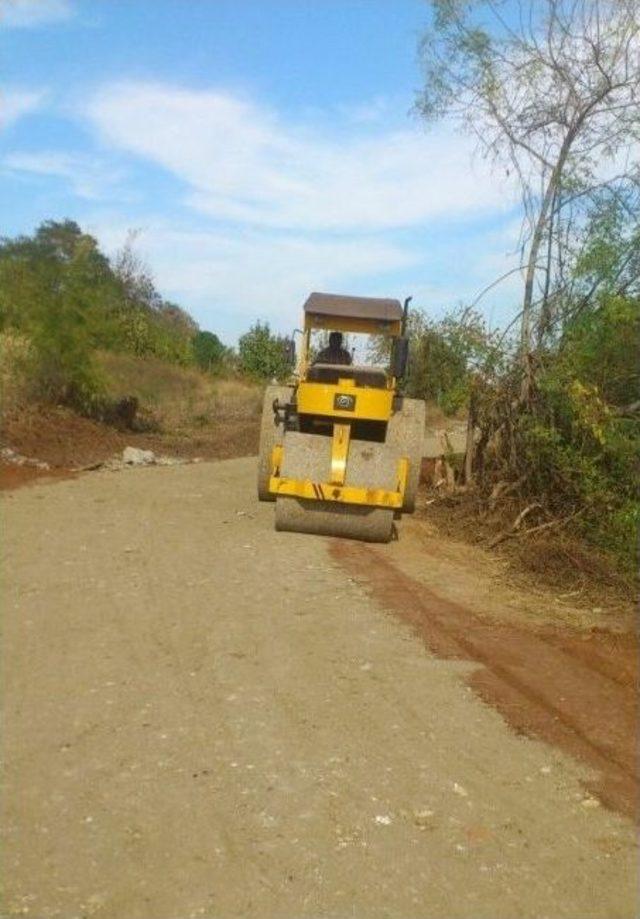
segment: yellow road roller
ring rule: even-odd
[[[408,341],[405,335],[409,297],[402,306],[400,300],[312,293],[304,305],[304,319],[296,369],[289,385],[270,385],[265,392],[261,427],[258,472],[258,497],[264,501],[275,501],[275,529],[357,539],[372,542],[389,542],[394,532],[394,520],[414,510],[420,472],[425,424],[425,402],[404,397],[400,390],[408,359]],[[389,341],[387,367],[355,363],[340,343],[342,333],[360,333]],[[313,357],[312,334],[319,331],[329,336],[330,346]]]

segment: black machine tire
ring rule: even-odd
[[[388,424],[386,443],[397,448],[400,455],[408,457],[409,461],[409,470],[402,511],[404,513],[414,513],[419,482],[423,452],[426,420],[424,400],[397,397],[394,401],[394,412]]]
[[[274,399],[282,405],[291,401],[293,390],[293,386],[268,385],[264,394],[259,443],[258,472],[257,488],[259,501],[276,501],[276,496],[269,493],[268,487],[271,470],[271,457],[273,448],[277,445],[282,443],[284,435],[284,426],[275,424],[273,407]]]

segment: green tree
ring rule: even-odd
[[[100,250],[97,241],[74,222],[67,221],[45,221],[32,235],[0,240],[0,330],[19,333],[29,357],[28,372],[33,396],[50,401],[71,404],[85,411],[91,411],[99,399],[102,384],[92,362],[95,349],[127,351],[140,355],[154,355],[168,361],[189,365],[194,360],[191,339],[198,329],[191,317],[177,305],[163,300],[155,288],[151,275],[133,251],[130,242],[113,266]]]
[[[285,355],[285,345],[286,339],[271,332],[269,324],[258,321],[239,339],[238,347],[239,361],[239,369],[243,372],[260,379],[284,379],[290,372],[290,366]]]
[[[221,366],[226,355],[227,350],[218,337],[214,333],[207,331],[198,331],[191,340],[191,345],[196,363],[202,369],[209,372],[219,368]]]
[[[193,360],[193,352],[190,343],[199,326],[188,313],[176,304],[164,300],[156,287],[151,271],[134,247],[136,234],[131,231],[122,249],[114,257],[111,268],[120,288],[118,311],[118,320],[121,332],[121,347],[139,356],[153,355],[167,361],[185,365]]]
[[[94,257],[95,253],[91,245],[80,244],[73,250],[44,252],[37,239],[0,244],[0,311],[3,327],[16,329],[26,335],[30,344],[28,368],[32,393],[38,399],[69,404],[84,410],[89,410],[102,389],[91,356],[92,349],[109,327],[108,312],[105,307],[114,291],[98,282],[104,279],[104,265]]]
[[[173,331],[178,336],[183,338],[190,339],[199,332],[199,327],[197,323],[189,313],[178,305],[170,301],[162,300],[158,308],[158,313],[165,327]]]
[[[447,413],[452,413],[463,407],[468,401],[472,379],[480,367],[485,367],[494,354],[495,337],[489,332],[481,315],[472,309],[460,309],[438,320],[431,319],[418,309],[410,313],[407,332],[410,342],[410,356],[406,387],[407,395],[435,402]]]

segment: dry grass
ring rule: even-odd
[[[14,332],[5,332],[0,337],[0,393],[1,405],[3,414],[18,409],[28,401],[30,389],[28,375],[28,365],[30,353],[29,341],[26,337]]]
[[[102,352],[97,355],[98,364],[105,379],[108,395],[114,399],[136,396],[143,412],[151,415],[164,430],[181,430],[191,428],[203,428],[218,420],[227,420],[255,418],[261,413],[262,389],[258,384],[238,379],[217,379],[194,368],[185,368],[153,358],[139,358],[129,355]]]
[[[452,415],[447,415],[435,402],[429,401],[426,404],[426,424],[428,429],[448,429],[453,426],[457,427],[462,423],[466,424],[467,418],[467,414],[466,409],[462,409]]]
[[[576,532],[549,529],[527,537],[525,532],[503,542],[492,551],[506,563],[508,578],[521,587],[547,590],[555,596],[569,598],[572,602],[619,613],[624,622],[628,620],[637,589],[634,579],[621,569],[616,559],[592,547]],[[518,502],[506,500],[491,512],[486,509],[485,503],[472,493],[439,496],[420,512],[447,538],[488,547],[495,535],[504,531],[512,524],[520,509]]]

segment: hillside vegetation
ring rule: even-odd
[[[105,388],[110,401],[117,403],[134,396],[148,414],[152,424],[166,431],[180,431],[203,428],[222,419],[227,420],[257,417],[261,409],[262,387],[252,380],[232,377],[226,378],[203,372],[197,367],[172,364],[154,357],[142,359],[128,354],[100,351],[95,354],[96,368],[105,382]]]
[[[184,308],[162,298],[144,264],[134,252],[132,237],[111,261],[100,251],[97,241],[74,222],[45,222],[30,236],[0,240],[0,357],[2,361],[2,403],[5,414],[27,405],[64,406],[96,420],[129,424],[171,430],[189,425],[202,426],[218,418],[256,415],[262,380],[284,372],[281,341],[266,324],[258,322],[241,337],[237,352],[223,344],[215,333],[201,330]]]

